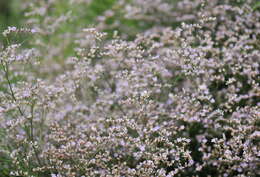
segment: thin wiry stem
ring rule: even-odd
[[[18,101],[17,100],[14,93],[11,82],[9,78],[9,68],[7,63],[4,64],[4,63],[2,60],[1,63],[2,64],[5,75],[5,77],[7,81],[9,89],[11,93],[11,96],[14,102]],[[18,105],[17,107],[21,115],[24,116],[24,112],[23,114],[21,107]]]
[[[7,63],[4,63],[1,59],[1,64],[2,64],[5,75],[11,95],[11,97],[15,103],[17,101],[17,97],[16,99],[15,95],[9,76],[9,68]],[[31,107],[31,111],[30,124],[30,128],[29,132],[27,129],[26,131],[28,138],[31,142],[34,142],[33,128],[34,106],[34,102]],[[38,154],[36,147],[35,148],[34,143],[32,146],[37,160],[40,166],[41,165],[42,165],[41,161]],[[17,106],[18,110],[21,116],[25,117],[25,115],[22,110],[20,106],[18,104]]]
[[[30,138],[33,143],[34,141],[34,135],[33,130],[34,130],[33,126],[34,112],[34,108],[35,104],[34,102],[31,106],[31,110],[30,125]],[[40,166],[41,164],[42,166],[41,160],[40,160],[38,152],[34,144],[31,146],[33,147],[36,158]]]

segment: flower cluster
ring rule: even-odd
[[[34,33],[38,32],[34,29],[30,29],[26,28],[17,29],[16,27],[7,27],[9,28],[5,30],[2,34],[5,38],[8,34],[16,32],[17,33]]]
[[[165,0],[136,0],[130,1],[120,0],[113,3],[110,8],[96,17],[96,28],[90,28],[74,22],[80,19],[75,13],[76,8],[80,14],[83,5],[92,5],[95,1],[69,1],[63,5],[68,11],[60,14],[54,10],[61,2],[57,0],[48,0],[40,3],[29,1],[27,21],[39,34],[33,36],[27,47],[20,44],[8,44],[0,53],[0,135],[4,135],[0,142],[0,175],[19,176],[83,177],[92,176],[136,176],[140,177],[203,176],[226,176],[253,177],[259,175],[260,101],[260,29],[260,12],[252,8],[253,1],[217,0],[204,1],[200,0],[171,1]],[[9,33],[16,32],[16,28],[10,27],[3,33],[7,38]],[[125,25],[134,24],[132,32]],[[76,24],[74,29],[69,28],[71,23]]]

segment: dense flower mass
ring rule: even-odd
[[[254,0],[141,0],[107,0],[103,1],[85,0],[72,0],[68,1],[54,0],[38,1],[24,0],[25,20],[26,28],[10,27],[2,33],[6,40],[1,43],[0,62],[0,176],[51,177],[110,177],[114,176],[123,177],[224,176],[255,177],[260,175],[260,62],[260,12]],[[94,13],[90,10],[95,8],[98,1],[102,7]],[[27,41],[16,40],[17,36],[23,36]],[[91,23],[85,19],[92,19]]]

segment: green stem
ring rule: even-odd
[[[9,89],[11,93],[11,96],[14,102],[18,101],[17,100],[15,96],[15,94],[13,90],[11,82],[9,78],[9,71],[8,64],[3,62],[2,60],[1,63],[2,64],[5,75],[5,77],[7,81]],[[27,130],[27,128],[25,128],[26,133],[29,141],[34,142],[33,129],[34,106],[35,104],[34,102],[31,107],[31,118],[29,119],[30,121],[30,130]],[[36,147],[33,145],[32,145],[35,155],[39,165],[41,165],[42,164],[39,157]],[[20,106],[18,104],[17,106],[18,110],[21,115],[21,116],[25,117],[25,116]]]
[[[30,136],[31,142],[34,142],[34,137],[33,128],[34,130],[33,126],[34,112],[34,108],[35,104],[33,101],[33,104],[31,106],[31,110],[30,125]],[[32,146],[37,160],[39,165],[41,166],[42,165],[41,161],[39,157],[38,151],[35,146],[34,143]]]
[[[9,78],[9,70],[8,65],[9,64],[5,63],[5,66],[2,60],[1,62],[3,67],[3,69],[5,73],[5,77],[8,83],[8,86],[11,93],[11,96],[14,102],[18,101],[17,100],[14,93],[11,83],[11,82]],[[19,111],[22,116],[24,116],[24,114],[21,109],[19,105],[17,106]]]

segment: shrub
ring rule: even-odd
[[[96,9],[95,1],[70,0],[72,1],[51,0],[47,1],[28,1],[27,12],[27,28],[10,27],[2,33],[6,39],[0,54],[0,133],[2,137],[0,141],[0,169],[3,176],[145,176],[257,176],[259,172],[259,100],[260,96],[259,77],[260,12],[254,8],[254,1],[214,0],[205,2],[201,1],[135,0],[105,1],[107,8]],[[18,43],[15,39],[17,35],[27,36],[28,41]],[[92,28],[89,20],[83,21],[88,16],[97,28]],[[92,8],[91,15],[82,10]]]

